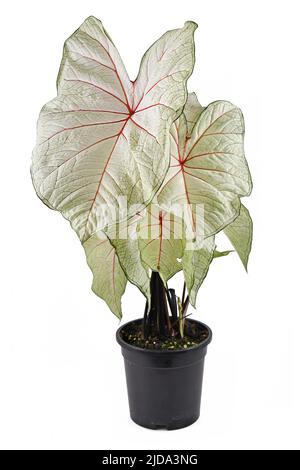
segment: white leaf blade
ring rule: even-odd
[[[85,71],[84,75],[81,79],[83,84],[91,79],[95,75],[95,89],[103,89],[104,96],[110,97],[114,100],[124,105],[126,111],[132,97],[132,88],[130,80],[121,58],[116,48],[104,28],[101,21],[91,15],[82,24],[65,42],[63,56],[57,80],[57,87],[59,91],[65,87],[65,82],[78,79],[78,68],[80,67],[80,72]],[[99,74],[95,73],[100,67],[101,71],[101,82],[98,84]],[[107,84],[107,88],[103,86]]]
[[[136,104],[143,104],[143,107],[152,106],[153,101],[159,106],[179,111],[187,100],[187,93],[186,82],[193,70],[195,58],[194,48],[194,44],[191,39],[197,26],[193,21],[187,21],[183,28],[174,30],[168,31],[146,51],[142,59],[140,69],[135,84]]]
[[[158,196],[158,201],[162,207],[168,207],[170,202],[190,206],[190,223],[198,235],[200,227],[196,227],[196,207],[204,207],[204,219],[200,228],[205,237],[209,237],[222,229],[236,218],[238,214],[237,196],[245,196],[250,193],[252,184],[250,175],[243,149],[244,124],[241,111],[229,102],[214,102],[200,113],[190,136],[186,134],[186,144],[183,152],[177,146],[177,154],[173,156],[172,165],[169,170],[164,184]]]
[[[99,20],[90,16],[66,42],[58,79],[58,96],[42,109],[38,127],[38,142],[33,154],[32,177],[38,195],[49,206],[62,212],[83,242],[91,235],[105,226],[115,222],[115,210],[119,210],[119,196],[127,196],[129,207],[135,204],[142,206],[149,203],[162,182],[168,167],[169,157],[169,143],[167,137],[170,126],[186,99],[186,81],[192,71],[194,58],[193,34],[195,26],[187,25],[180,30],[168,33],[173,37],[175,33],[186,43],[177,45],[177,64],[168,59],[168,48],[162,65],[155,66],[154,57],[162,39],[158,40],[149,50],[142,62],[139,75],[135,82],[131,82],[116,49]],[[175,104],[173,95],[168,94],[160,82],[148,89],[149,79],[158,78],[157,73],[166,73],[166,69],[174,82],[172,89],[178,96]],[[148,72],[149,58],[155,71],[150,77]],[[111,206],[111,213],[103,213],[103,206]],[[185,67],[184,72],[178,72],[178,63]],[[163,104],[155,101],[158,97],[163,98]],[[143,84],[143,79],[147,74],[147,79]],[[164,90],[163,95],[157,90]]]

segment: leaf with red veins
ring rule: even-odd
[[[153,105],[153,103],[160,103],[162,107],[167,106],[179,110],[182,106],[182,97],[178,92],[178,85],[186,80],[190,75],[193,68],[194,57],[191,48],[190,36],[192,31],[196,30],[197,24],[188,21],[182,29],[170,31],[166,32],[161,38],[148,49],[143,58],[138,76],[135,82],[135,95],[134,106],[138,109]],[[181,92],[186,93],[186,89],[184,87]],[[184,102],[186,101],[187,95],[185,95]]]
[[[138,203],[142,206],[150,202],[161,185],[169,166],[169,142],[167,137],[172,123],[180,113],[187,97],[186,84],[194,66],[194,46],[193,35],[196,25],[188,21],[183,28],[167,32],[149,48],[142,60],[138,76],[134,83],[130,80],[119,54],[100,21],[90,16],[70,37],[65,44],[57,82],[58,96],[42,108],[38,124],[37,144],[33,153],[32,176],[34,185],[38,195],[48,206],[61,212],[70,222],[82,242],[88,240],[94,233],[115,222],[115,215],[120,206],[120,196],[128,198],[128,217],[132,216],[130,205]]]
[[[196,110],[187,105],[187,114],[189,121],[191,134],[188,133],[187,119],[180,117],[172,127],[171,136],[171,148],[173,155],[170,168],[163,185],[157,197],[161,207],[170,209],[170,205],[175,203],[184,206],[188,206],[187,212],[188,216],[187,225],[193,229],[197,238],[208,237],[216,233],[233,221],[239,214],[240,207],[236,198],[249,195],[252,186],[250,173],[244,154],[243,144],[244,132],[244,123],[241,111],[229,102],[223,101],[211,103],[205,110],[201,106],[196,120]],[[186,135],[184,148],[182,151],[182,140],[181,133]],[[172,149],[172,139],[174,144]]]

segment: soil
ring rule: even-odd
[[[123,340],[130,344],[143,349],[160,350],[179,350],[192,348],[202,343],[208,336],[208,331],[200,325],[186,319],[185,326],[184,337],[168,338],[163,339],[156,336],[149,336],[146,340],[143,335],[142,322],[138,320],[125,326],[121,333]]]

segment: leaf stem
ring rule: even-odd
[[[184,281],[182,296],[182,300],[181,301],[182,305],[184,305],[185,298],[186,288],[186,282]]]

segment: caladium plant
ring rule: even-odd
[[[167,32],[151,46],[143,56],[137,78],[131,81],[116,48],[99,19],[90,16],[66,41],[57,81],[57,96],[42,108],[38,122],[37,143],[34,150],[31,172],[34,186],[40,199],[51,208],[61,212],[76,232],[85,250],[88,263],[93,273],[93,291],[106,302],[112,311],[121,319],[121,299],[128,280],[139,288],[146,298],[144,334],[148,335],[155,330],[157,335],[182,335],[189,300],[195,307],[197,294],[213,259],[230,253],[216,251],[215,235],[223,229],[246,268],[251,247],[252,223],[249,213],[239,200],[251,193],[251,178],[243,150],[244,122],[240,109],[226,101],[217,101],[206,107],[200,105],[195,94],[187,94],[187,81],[194,68],[194,32],[197,25],[189,20],[182,28]],[[185,278],[184,290],[181,300],[168,285],[169,278],[182,269]]]

